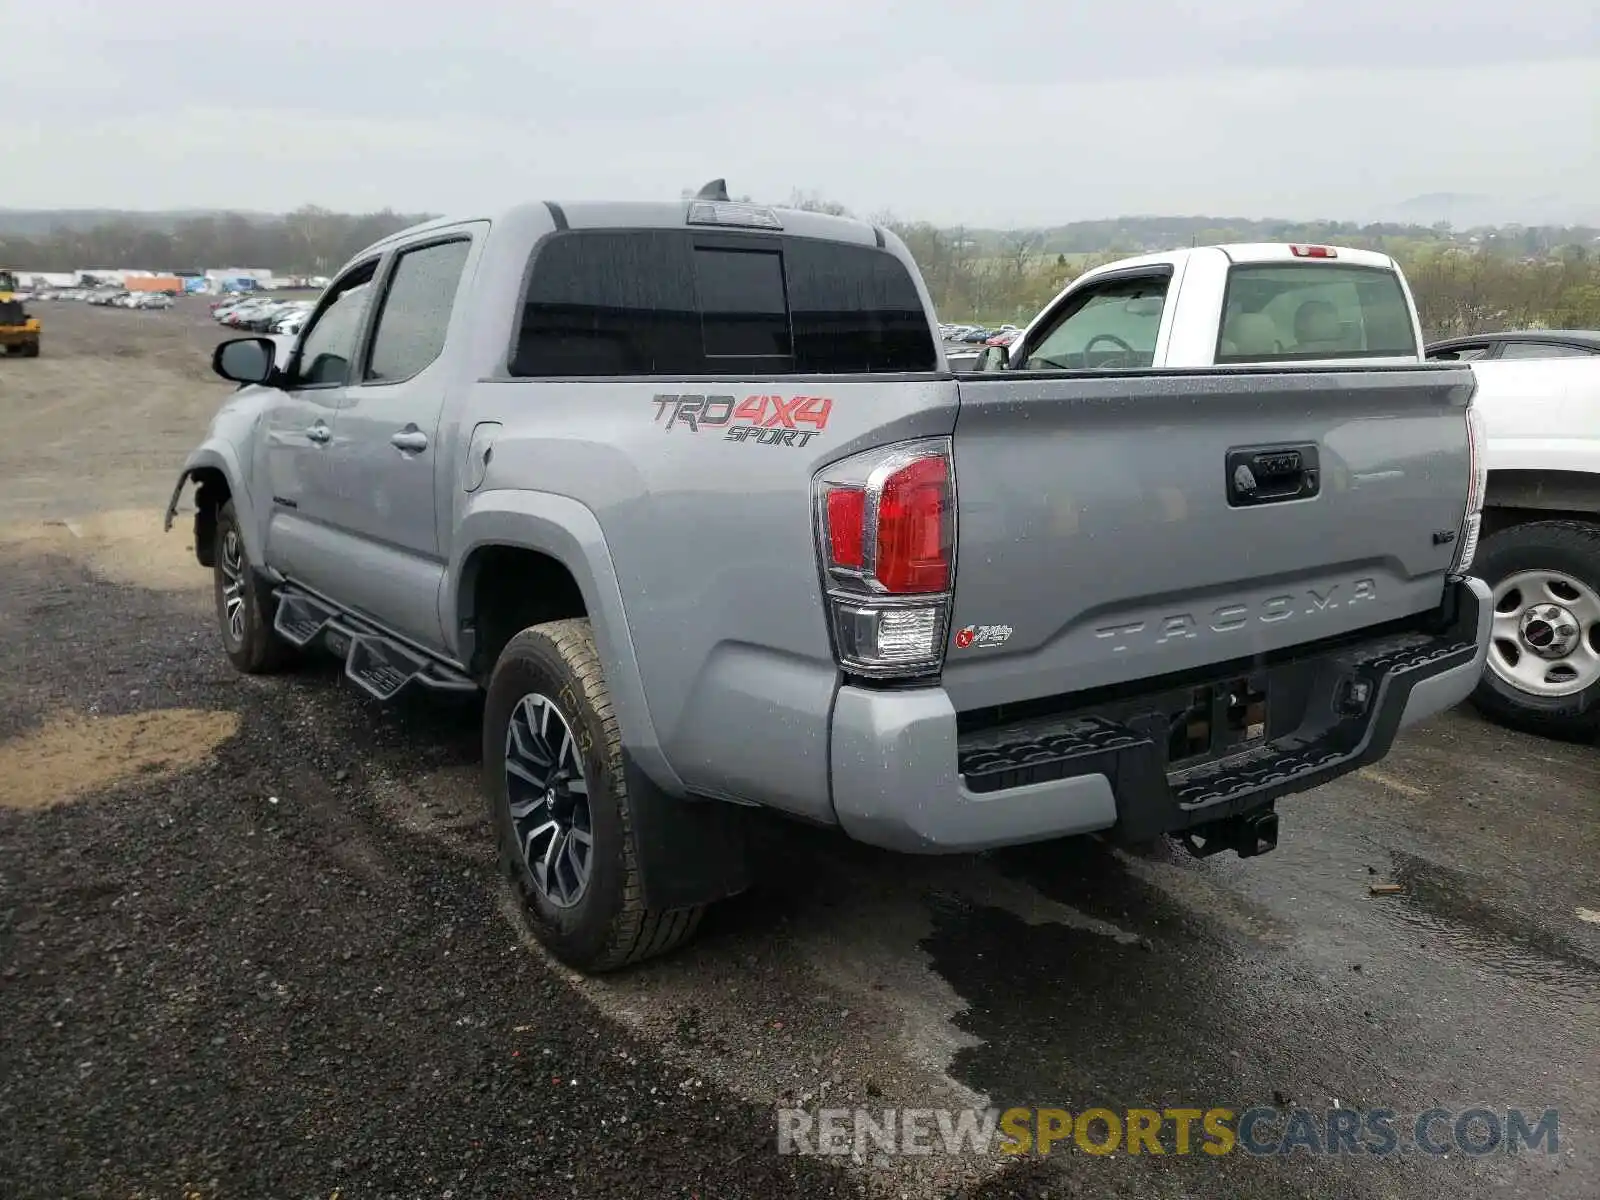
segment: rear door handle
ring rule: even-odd
[[[309,441],[319,444],[326,444],[331,438],[331,428],[321,421],[318,422],[305,431]]]
[[[428,439],[425,433],[413,426],[408,427],[396,433],[391,436],[391,443],[396,447],[404,452],[411,453],[419,453],[428,447]]]

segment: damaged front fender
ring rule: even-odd
[[[192,480],[197,486],[197,499],[207,498],[196,505],[194,548],[197,560],[204,566],[212,566],[209,532],[214,528],[215,508],[228,499],[232,500],[239,519],[239,528],[251,561],[259,561],[253,507],[231,444],[212,438],[190,454],[179,474],[164,514],[163,531],[171,531],[185,491]]]

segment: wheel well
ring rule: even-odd
[[[232,497],[226,476],[221,470],[213,467],[202,467],[191,471],[190,476],[195,483],[194,551],[200,564],[208,568],[214,566],[214,555],[216,522],[219,509]]]
[[[470,638],[469,670],[481,679],[486,679],[507,642],[524,628],[554,620],[587,616],[583,594],[570,570],[555,557],[521,547],[491,546],[475,551],[463,570],[463,616],[465,620],[462,632]]]
[[[1580,471],[1540,470],[1501,470],[1489,472],[1481,536],[1487,537],[1508,527],[1544,520],[1566,520],[1600,522],[1600,474]]]
[[[1534,508],[1506,507],[1497,507],[1484,510],[1480,536],[1485,539],[1508,528],[1536,522],[1549,521],[1572,521],[1600,525],[1600,515],[1592,512]]]

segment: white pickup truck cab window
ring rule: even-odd
[[[1155,369],[1283,363],[1409,364],[1421,361],[1421,334],[1409,288],[1397,264],[1386,254],[1356,249],[1280,244],[1243,244],[1190,248],[1118,261],[1080,275],[1043,309],[1009,351],[1010,369]],[[996,356],[989,356],[981,369],[994,370]]]

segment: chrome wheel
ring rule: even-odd
[[[506,735],[505,759],[509,809],[522,857],[540,894],[556,907],[569,908],[579,903],[588,888],[593,864],[593,823],[581,755],[567,720],[553,701],[538,693],[525,696],[514,708]]]
[[[242,645],[245,637],[246,619],[245,609],[247,572],[242,542],[236,529],[228,528],[224,535],[220,557],[220,566],[223,578],[222,596],[223,600],[223,618],[232,644]]]
[[[1500,582],[1493,591],[1493,634],[1488,663],[1496,676],[1512,687],[1531,695],[1556,698],[1573,695],[1600,681],[1600,597],[1592,587],[1563,572],[1548,570],[1519,571]]]

